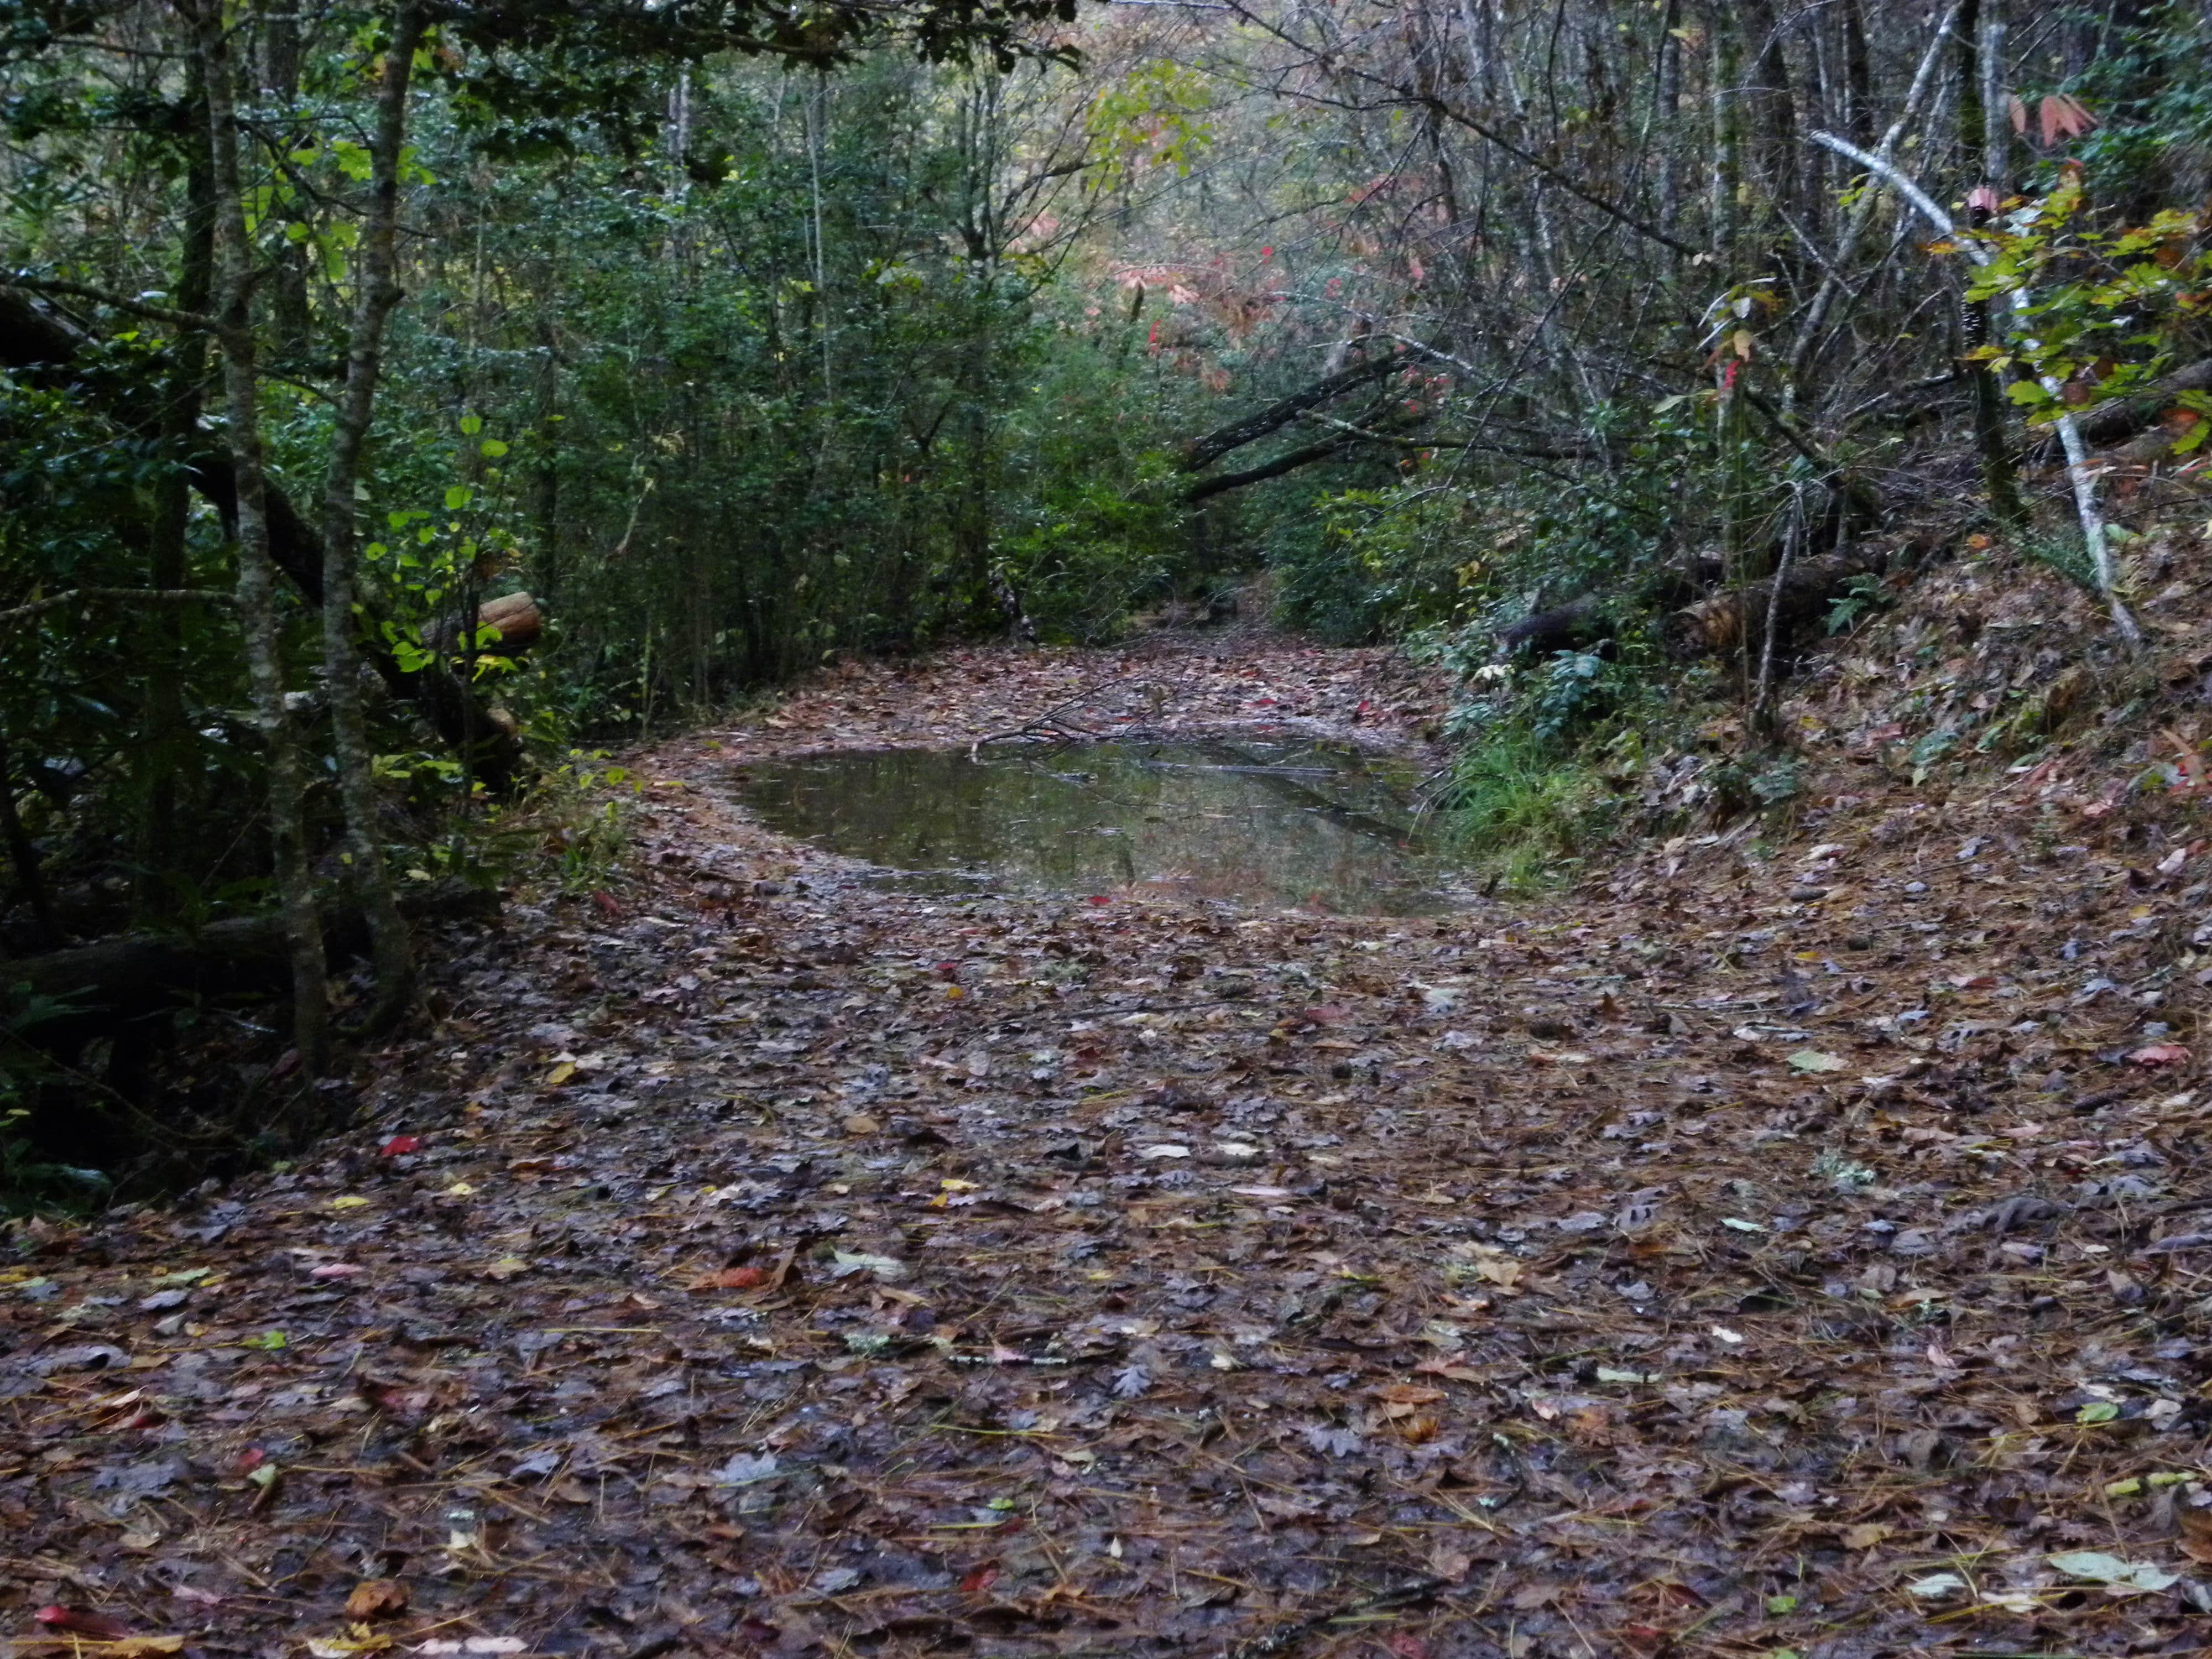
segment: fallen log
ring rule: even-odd
[[[538,641],[543,629],[543,616],[533,597],[527,592],[517,592],[486,601],[478,609],[477,620],[479,631],[488,627],[498,631],[497,642],[478,647],[483,653],[514,657],[526,651]],[[449,655],[459,654],[465,645],[457,627],[449,624],[437,633],[437,648]]]
[[[2161,421],[2181,393],[2212,392],[2212,359],[2207,359],[2177,370],[2135,392],[2096,406],[2077,417],[2077,425],[2082,437],[2092,445],[2102,447],[2124,441]]]
[[[290,964],[282,919],[273,915],[216,921],[191,935],[125,935],[0,964],[0,986],[24,988],[33,995],[64,1002],[66,1011],[31,1028],[27,1038],[50,1053],[70,1054],[95,1036],[112,1035],[123,1024],[172,1008],[252,993],[283,992],[290,983]],[[400,913],[411,921],[481,920],[497,915],[498,894],[450,881],[401,895]],[[365,914],[358,906],[329,906],[324,911],[325,951],[334,963],[366,956],[371,941]]]
[[[1669,615],[1662,625],[1662,639],[1668,653],[1679,658],[1761,652],[1768,614],[1774,614],[1777,641],[1786,640],[1797,628],[1817,617],[1844,592],[1852,578],[1877,572],[1882,564],[1879,552],[1869,550],[1834,553],[1795,562],[1782,578],[1778,599],[1772,577],[1724,589]]]

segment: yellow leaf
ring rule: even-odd
[[[471,1184],[464,1181],[456,1181],[441,1194],[446,1196],[462,1197],[471,1195],[476,1190]]]
[[[368,1206],[370,1202],[366,1197],[352,1194],[337,1196],[331,1200],[331,1207],[338,1210],[351,1210]]]
[[[483,1271],[485,1277],[501,1282],[513,1279],[528,1270],[529,1264],[525,1259],[509,1255],[487,1266]]]
[[[548,1073],[544,1080],[544,1087],[558,1087],[563,1085],[576,1074],[578,1068],[573,1061],[562,1061],[553,1067]]]

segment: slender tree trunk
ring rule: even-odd
[[[325,489],[323,635],[337,773],[356,882],[370,929],[378,994],[368,1024],[382,1029],[407,1005],[413,984],[413,954],[406,924],[398,912],[379,832],[373,764],[361,694],[362,670],[355,606],[358,540],[356,488],[372,418],[386,320],[401,296],[396,280],[399,178],[410,77],[424,25],[417,0],[400,0],[392,16],[370,152],[370,198],[362,229],[345,381],[339,402]]]
[[[59,948],[64,937],[44,879],[38,852],[16,810],[11,755],[4,732],[0,732],[0,837],[15,867],[18,887],[34,919],[44,945],[49,949]]]
[[[531,514],[537,555],[536,592],[548,613],[557,611],[561,593],[559,437],[559,363],[555,337],[550,319],[541,319],[538,337],[539,354],[536,369],[535,450],[532,461]],[[549,294],[542,301],[550,311],[551,297]]]
[[[1862,145],[1873,142],[1875,118],[1874,81],[1862,0],[1845,0],[1844,13],[1846,104],[1843,125],[1847,134]]]
[[[1983,137],[1983,179],[2001,201],[2013,194],[2011,160],[2013,136],[2009,118],[2009,84],[2005,58],[2009,33],[2005,0],[1981,0],[1980,74]]]
[[[1732,279],[1741,182],[1741,88],[1740,82],[1741,50],[1731,9],[1717,3],[1706,9],[1711,53],[1710,95],[1712,134],[1711,160],[1709,241],[1715,258],[1720,261],[1723,283]]]
[[[185,711],[183,617],[174,606],[155,606],[146,611],[144,732],[141,763],[145,779],[139,902],[143,908],[161,912],[170,906],[153,878],[155,871],[178,866],[179,782],[191,754]],[[159,424],[159,453],[167,470],[155,489],[148,551],[148,583],[155,589],[175,590],[185,586],[191,484],[186,465],[198,444],[206,373],[205,337],[187,331],[179,337],[167,375]],[[196,65],[191,68],[185,100],[193,122],[187,131],[185,230],[175,292],[180,309],[198,313],[209,310],[213,289],[214,243],[211,164],[207,143],[204,89]]]
[[[212,174],[215,239],[220,272],[218,307],[228,443],[235,477],[239,553],[237,590],[256,720],[267,749],[269,816],[276,872],[292,968],[295,1044],[305,1068],[319,1073],[327,1053],[328,979],[303,820],[303,770],[300,747],[285,708],[284,674],[258,404],[258,368],[251,315],[253,263],[244,207],[233,64],[218,0],[195,0],[190,14],[205,88]]]
[[[2019,489],[2006,418],[2005,399],[1996,376],[1984,360],[1972,362],[1974,432],[1991,514],[2001,522],[2011,526],[2025,523],[2028,514]],[[1956,90],[1960,140],[1966,154],[1978,165],[1984,152],[1984,84],[1978,47],[1984,39],[1981,13],[1988,0],[1966,0],[1957,21]],[[1969,350],[1988,343],[1990,334],[1990,308],[1986,301],[1961,301],[1962,331]]]
[[[273,357],[281,363],[304,367],[311,353],[308,257],[305,244],[287,239],[276,256],[269,278],[269,313]],[[267,98],[283,109],[278,128],[285,149],[294,148],[292,112],[300,95],[301,36],[299,18],[289,0],[264,0],[273,6],[262,19],[259,76]],[[301,222],[296,204],[279,209],[287,224]]]
[[[1678,237],[1681,189],[1679,123],[1681,86],[1680,0],[1665,0],[1660,27],[1655,98],[1656,102],[1655,135],[1659,152],[1657,226],[1666,234]],[[1670,263],[1679,266],[1680,255],[1673,255]]]
[[[1806,210],[1801,183],[1802,161],[1798,152],[1796,93],[1784,46],[1782,21],[1771,0],[1741,0],[1743,22],[1753,49],[1751,76],[1758,167],[1773,209],[1782,215],[1802,218]],[[1785,233],[1777,233],[1777,243],[1786,251],[1792,246]]]

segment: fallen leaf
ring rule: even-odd
[[[760,1288],[769,1283],[771,1276],[768,1270],[759,1267],[748,1266],[725,1268],[707,1275],[694,1282],[690,1288],[695,1291],[709,1290],[749,1290]]]
[[[1910,1595],[1925,1600],[1936,1600],[1965,1593],[1968,1588],[1966,1581],[1958,1574],[1946,1571],[1929,1575],[1911,1582],[1905,1587]]]
[[[2153,1592],[2167,1589],[2179,1582],[2179,1576],[2150,1563],[2130,1561],[2104,1552],[2066,1552],[2047,1557],[2048,1565],[2066,1576],[2131,1590]]]
[[[349,1595],[345,1607],[346,1617],[356,1621],[367,1621],[404,1613],[409,1604],[409,1594],[405,1585],[392,1579],[371,1579],[360,1582]]]
[[[2130,1063],[2148,1066],[2155,1066],[2185,1064],[2191,1059],[2191,1051],[2183,1045],[2169,1042],[2156,1042],[2136,1048],[2126,1056]]]
[[[963,1577],[960,1583],[961,1590],[971,1593],[979,1592],[988,1589],[1000,1577],[1000,1568],[998,1560],[989,1560],[971,1568]]]
[[[1795,1071],[1811,1073],[1831,1073],[1846,1069],[1849,1063],[1838,1056],[1805,1048],[1787,1055],[1787,1063]]]
[[[103,1641],[118,1641],[131,1635],[128,1627],[118,1620],[97,1612],[52,1603],[37,1609],[32,1615],[34,1621],[50,1630],[70,1632]]]

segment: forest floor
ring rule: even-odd
[[[1250,634],[1160,636],[1115,653],[988,650],[831,672],[762,715],[644,755],[624,873],[596,895],[520,894],[499,925],[440,939],[433,1030],[364,1062],[358,1131],[190,1206],[41,1230],[37,1259],[0,1273],[0,1624],[28,1652],[718,1654],[1496,1656],[2196,1653],[2211,1607],[2204,1301],[2212,1222],[2193,1008],[2199,842],[2166,851],[2116,839],[2104,778],[2001,769],[1942,799],[1871,764],[1770,845],[1757,823],[1650,844],[1567,895],[1410,921],[1247,912],[1151,891],[955,901],[890,892],[748,820],[726,790],[739,761],[833,745],[970,742],[1093,689],[1084,719],[1119,730],[1292,730],[1416,748],[1449,688],[1389,659]]]

